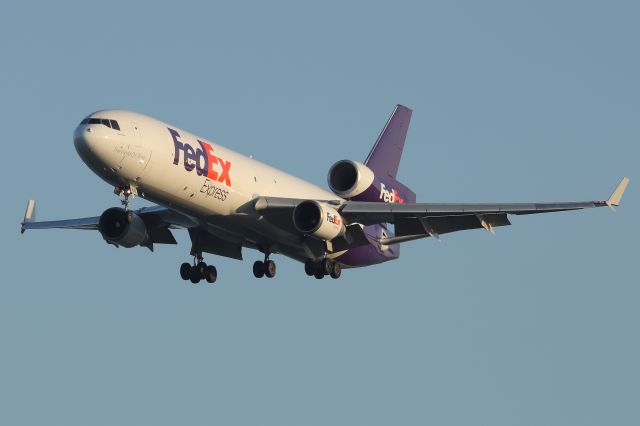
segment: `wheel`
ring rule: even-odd
[[[253,273],[256,278],[261,278],[265,275],[265,271],[264,264],[262,261],[255,261],[253,265]]]
[[[207,265],[205,262],[201,261],[197,264],[197,269],[202,279],[203,277],[204,279],[206,273]]]
[[[274,261],[272,260],[267,260],[264,264],[264,272],[265,276],[269,278],[273,278],[276,274],[276,265]]]
[[[326,258],[325,258],[321,261],[320,266],[320,270],[326,275],[332,274],[331,273],[333,269],[333,263],[330,259]]]
[[[324,278],[324,274],[325,275],[321,270],[319,270],[315,272],[314,275],[316,279],[320,279]]]
[[[191,266],[190,264],[185,262],[180,267],[180,275],[183,280],[189,280],[190,276]]]
[[[205,270],[204,278],[205,278],[207,282],[212,284],[216,282],[217,276],[217,272],[216,268],[212,265],[208,265]]]
[[[199,283],[201,279],[201,275],[196,265],[190,268],[190,274],[189,278],[192,283],[195,284]]]
[[[309,276],[313,276],[315,272],[316,266],[315,262],[313,260],[309,259],[307,259],[304,266],[305,268],[305,273]]]
[[[330,275],[334,279],[338,279],[341,275],[341,268],[340,264],[336,263],[333,264],[333,269]]]

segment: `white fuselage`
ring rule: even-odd
[[[129,186],[141,196],[161,205],[177,210],[194,218],[203,225],[216,227],[221,232],[250,239],[259,248],[263,241],[281,240],[282,246],[268,248],[295,257],[304,257],[299,246],[300,236],[275,227],[266,222],[253,210],[252,200],[261,196],[324,200],[342,200],[338,196],[317,186],[183,130],[144,115],[122,110],[104,110],[92,114],[88,119],[94,118],[93,123],[81,124],[75,129],[74,140],[77,151],[85,163],[97,174],[111,185],[124,187]],[[114,120],[118,123],[119,130],[96,123],[95,118]]]

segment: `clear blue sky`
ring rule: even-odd
[[[223,2],[218,6],[181,2],[112,2],[93,5],[87,2],[14,2],[3,7],[0,23],[0,108],[3,136],[0,314],[0,423],[8,425],[207,425],[568,425],[640,425],[640,289],[638,285],[640,84],[638,2],[330,2]],[[117,249],[104,243],[96,232],[52,231],[18,233],[27,198],[37,198],[39,219],[93,216],[118,203],[111,190],[80,161],[72,145],[72,131],[84,115],[102,108],[126,108],[149,114],[322,185],[330,164],[344,157],[363,160],[396,102],[415,109],[399,177],[425,201],[540,201],[602,199],[625,174],[632,182],[617,215],[606,209],[516,218],[494,236],[480,230],[446,236],[441,244],[430,240],[407,243],[399,261],[363,270],[346,271],[340,281],[307,279],[300,264],[278,256],[278,278],[256,281],[250,272],[255,252],[245,251],[246,262],[215,258],[221,278],[216,286],[184,284],[178,277],[178,264],[190,258],[187,234],[178,233],[179,245],[145,249]]]

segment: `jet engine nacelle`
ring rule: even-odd
[[[349,199],[361,194],[366,190],[374,183],[375,177],[374,172],[366,166],[356,161],[350,160],[341,160],[332,165],[329,171],[327,178],[328,184],[331,190],[337,195],[343,198]]]
[[[391,176],[377,176],[372,169],[365,165],[353,160],[342,160],[335,163],[330,169],[327,178],[330,189],[337,195],[348,200],[362,201],[396,203],[415,202],[415,194],[407,187]]]
[[[312,200],[300,202],[293,211],[293,222],[296,229],[302,233],[313,236],[322,240],[329,241],[337,237],[345,234],[346,228],[342,218],[338,212],[333,208],[323,203]]]
[[[145,243],[148,237],[147,227],[141,217],[132,211],[127,211],[122,208],[114,207],[104,211],[100,217],[98,226],[103,238],[110,243],[128,248],[143,244]]]

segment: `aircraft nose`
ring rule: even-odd
[[[100,123],[93,123],[84,121],[74,130],[74,145],[77,152],[80,157],[89,167],[95,171],[111,167],[116,159],[112,158],[115,156],[113,135],[109,135],[112,129]]]
[[[94,155],[97,136],[95,130],[90,126],[85,124],[81,124],[74,130],[74,145],[78,153],[82,159],[86,162],[89,156]]]

